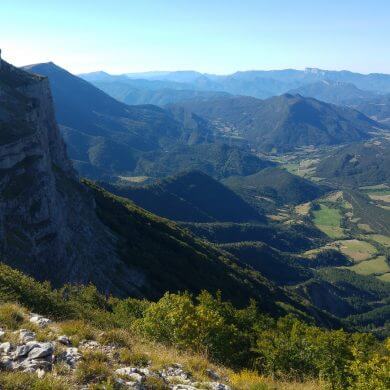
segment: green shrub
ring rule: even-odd
[[[253,303],[247,309],[236,310],[230,303],[222,302],[220,296],[216,298],[206,292],[202,292],[197,298],[196,304],[190,294],[173,294],[167,293],[157,302],[150,305],[146,310],[143,318],[139,323],[139,329],[147,336],[156,341],[172,345],[182,349],[187,349],[206,354],[217,361],[234,366],[240,366],[250,361],[252,357],[249,331],[253,326],[257,318],[257,309]]]

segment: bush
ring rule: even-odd
[[[352,351],[354,358],[350,367],[351,376],[349,379],[349,388],[352,390],[385,390],[390,389],[390,339],[387,339],[386,344],[386,351],[385,355],[381,355],[378,353],[374,353],[368,358],[367,353],[363,353],[358,348],[354,347]]]
[[[167,293],[157,302],[151,304],[146,310],[143,318],[139,323],[139,329],[147,336],[156,341],[172,345],[181,349],[188,349],[208,355],[216,361],[234,366],[239,366],[251,360],[251,341],[248,333],[257,319],[257,310],[254,304],[243,310],[236,310],[230,303],[222,302],[220,297],[215,298],[207,292],[202,292],[197,298],[197,303],[194,303],[192,296],[188,294],[173,294]]]

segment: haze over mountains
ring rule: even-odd
[[[218,178],[234,175],[252,175],[268,164],[250,153],[248,147],[269,152],[288,150],[301,146],[316,145],[329,145],[362,140],[370,138],[370,133],[381,128],[380,124],[351,109],[338,107],[300,96],[284,95],[264,100],[247,97],[232,97],[214,93],[197,97],[191,96],[177,104],[161,108],[151,105],[126,105],[111,97],[89,83],[51,63],[24,67],[29,71],[49,77],[52,86],[57,118],[69,150],[69,154],[80,174],[95,178],[131,175],[161,177],[174,174],[186,169],[197,169]],[[121,76],[113,77],[144,84],[175,83],[182,86],[199,79],[197,73],[180,72],[164,75],[162,80],[137,80]],[[89,77],[105,80],[112,77],[106,74],[96,73]],[[295,72],[278,72],[277,76],[283,80],[291,73],[298,78]],[[241,75],[241,79],[250,80],[255,76],[251,73]]]
[[[390,92],[390,75],[384,74],[362,74],[345,71],[331,71],[314,68],[308,68],[304,70],[285,69],[287,70],[253,71],[242,71],[234,73],[230,75],[220,75],[204,74],[193,71],[155,72],[125,74],[118,77],[137,80],[161,81],[182,84],[182,86],[187,85],[187,89],[210,90],[215,90],[227,92],[233,94],[243,94],[255,97],[262,98],[269,97],[273,95],[285,93],[294,88],[324,80],[333,82],[352,83],[358,88],[364,90],[382,93],[386,93]],[[102,78],[102,72],[87,73],[80,76],[91,82],[98,81],[114,81],[116,76],[110,76],[106,72]]]
[[[376,120],[388,122],[389,102],[380,96],[390,92],[390,75],[384,74],[362,74],[345,71],[330,71],[313,68],[308,68],[303,71],[290,69],[270,71],[246,71],[224,76],[198,73],[193,71],[136,73],[113,76],[103,72],[96,72],[80,75],[85,79],[115,98],[128,104],[155,104],[161,106],[195,100],[201,101],[223,97],[223,94],[244,95],[263,99],[287,93],[300,95],[339,105],[346,105],[357,109]]]

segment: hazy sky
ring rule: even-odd
[[[212,73],[230,73],[238,70],[318,67],[328,69],[347,69],[364,73],[375,72],[390,73],[390,0],[384,0],[227,0],[60,0],[0,0],[0,45],[5,59],[17,65],[52,61],[75,73],[99,70],[105,70],[112,73],[158,70],[195,70]]]

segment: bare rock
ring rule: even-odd
[[[36,324],[42,328],[43,328],[49,325],[52,321],[49,319],[39,315],[31,313],[30,322]]]
[[[79,352],[78,348],[70,347],[68,348],[67,348],[65,352],[62,353],[57,356],[57,360],[60,362],[64,362],[69,366],[72,368],[76,368],[77,363],[81,358],[82,357],[80,353]]]
[[[54,346],[51,342],[47,342],[45,343],[38,343],[32,348],[28,354],[28,358],[31,359],[37,359],[45,357],[50,356],[53,354],[54,350]]]
[[[34,343],[30,343],[28,344],[24,344],[16,347],[16,349],[13,355],[14,360],[20,359],[21,358],[26,357],[33,348],[35,345]]]
[[[30,341],[34,341],[36,338],[36,333],[25,329],[21,329],[20,331],[19,329],[19,339],[21,343],[26,343]]]
[[[5,343],[0,344],[0,354],[9,354],[12,349],[12,347],[10,343],[8,342],[3,342]]]
[[[191,374],[183,370],[182,365],[175,363],[161,371],[160,372],[160,376],[169,382],[177,382],[181,383],[190,384]]]
[[[57,338],[57,340],[58,342],[64,345],[69,346],[71,345],[71,340],[69,339],[70,338],[64,335],[62,335]]]
[[[9,356],[2,356],[0,359],[0,370],[12,370],[13,368],[13,361],[11,357]]]
[[[216,373],[217,372],[211,369],[206,369],[206,375],[211,379],[214,381],[218,381],[221,380],[221,377]]]

